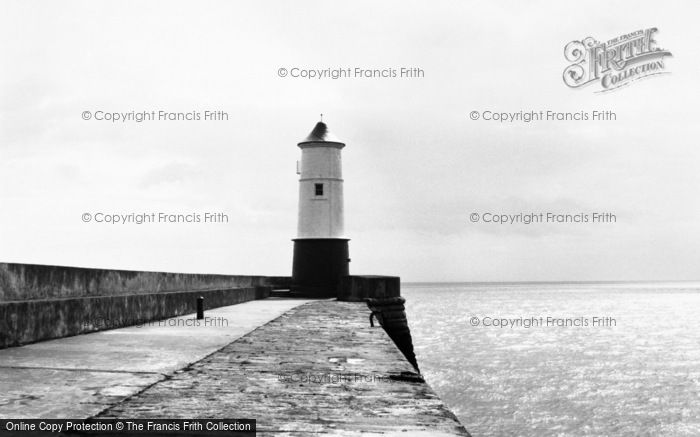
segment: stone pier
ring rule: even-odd
[[[368,317],[370,312],[365,303],[329,301],[316,301],[299,306],[222,348],[216,352],[101,413],[96,417],[129,418],[256,418],[259,436],[274,435],[300,436],[317,435],[469,436],[467,431],[405,358],[381,327],[370,328]]]

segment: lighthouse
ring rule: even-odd
[[[326,124],[321,120],[315,126],[309,135],[297,144],[301,151],[301,160],[296,172],[300,175],[299,184],[298,225],[297,236],[294,240],[294,249],[291,290],[300,294],[317,297],[335,297],[342,277],[349,274],[348,240],[344,233],[343,186],[341,152],[346,145],[331,134]]]

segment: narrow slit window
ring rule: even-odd
[[[315,195],[318,196],[323,196],[324,194],[324,188],[322,183],[317,183],[315,184],[314,185],[315,191]]]

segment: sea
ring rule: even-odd
[[[466,283],[402,284],[402,294],[406,299],[406,311],[420,370],[426,380],[474,437],[489,436],[700,436],[700,282],[626,283]]]

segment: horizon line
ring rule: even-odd
[[[429,284],[482,284],[486,285],[501,284],[612,284],[635,283],[654,283],[685,282],[691,283],[694,282],[700,282],[700,279],[641,279],[637,280],[546,280],[524,281],[405,281],[401,281],[402,284],[416,284],[420,285]]]

